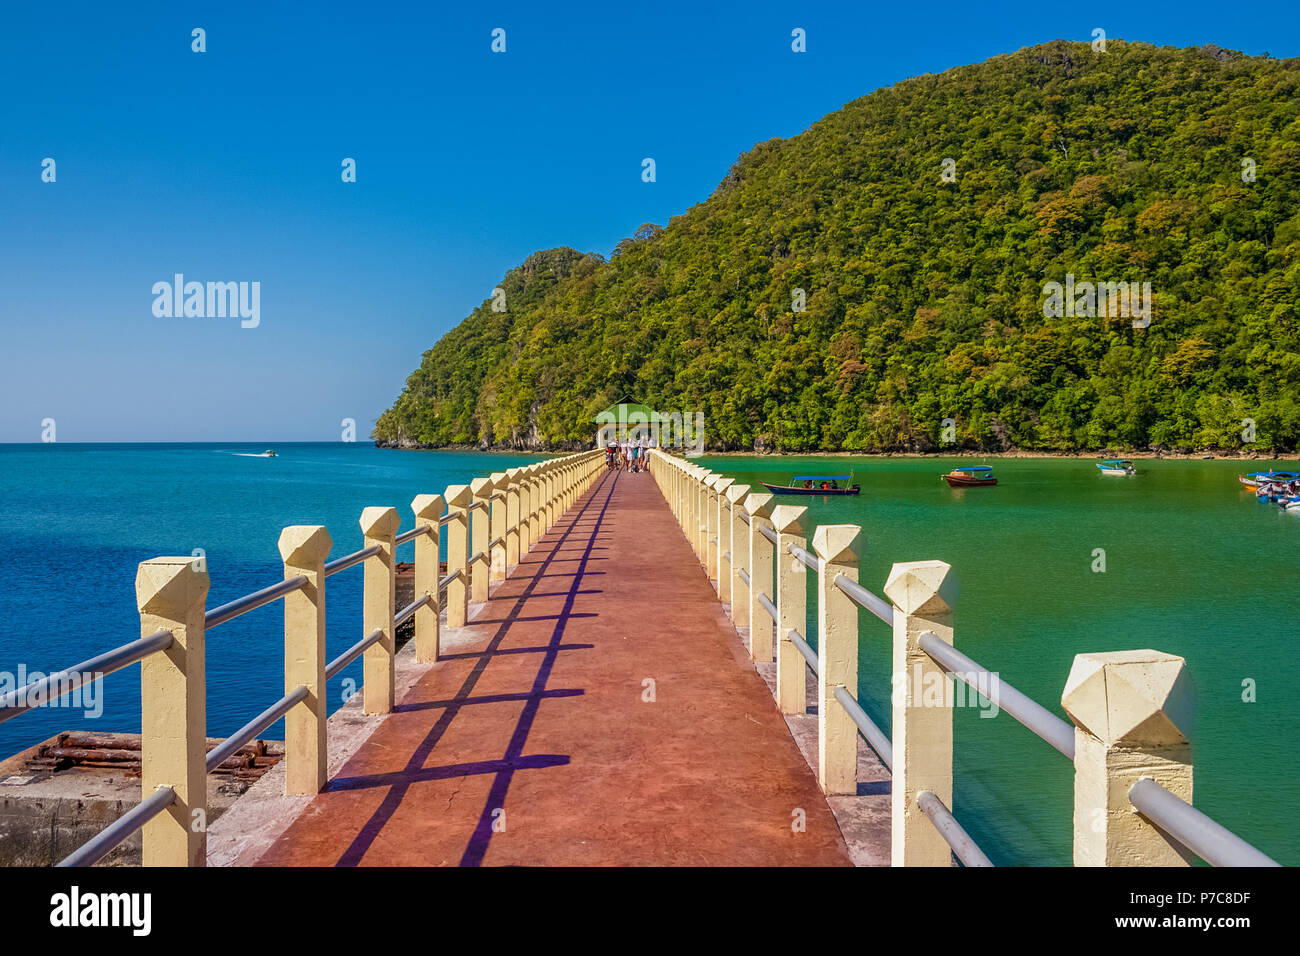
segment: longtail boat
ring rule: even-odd
[[[1256,488],[1262,483],[1267,483],[1277,481],[1291,481],[1300,478],[1300,473],[1290,472],[1278,472],[1271,471],[1267,472],[1250,473],[1238,476],[1240,483],[1249,488]]]
[[[847,484],[841,488],[840,482],[852,482],[852,476],[833,476],[816,475],[812,476],[791,476],[789,485],[779,485],[762,482],[765,487],[774,494],[781,495],[858,495],[861,487],[857,484]]]
[[[1132,462],[1128,460],[1107,460],[1097,464],[1097,467],[1103,475],[1120,476],[1132,476],[1136,474],[1135,468]]]
[[[972,466],[956,468],[940,477],[952,487],[968,487],[991,486],[997,484],[998,479],[991,474],[992,470],[991,466]]]

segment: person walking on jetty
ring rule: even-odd
[[[605,453],[607,470],[612,471],[617,469],[618,461],[618,446],[616,441],[610,441],[605,448]]]

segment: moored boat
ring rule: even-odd
[[[1097,464],[1097,467],[1103,475],[1122,476],[1132,476],[1136,474],[1135,468],[1132,462],[1127,460],[1107,460]]]
[[[952,487],[972,487],[996,485],[998,480],[992,473],[992,468],[988,466],[958,467],[940,477]]]
[[[1278,472],[1270,471],[1268,472],[1250,473],[1238,476],[1240,483],[1249,488],[1257,488],[1262,482],[1283,481],[1292,481],[1300,478],[1300,473],[1290,472]]]
[[[792,476],[789,485],[777,485],[766,482],[761,483],[774,494],[783,495],[859,495],[860,486],[852,483],[852,475],[844,476],[818,476]],[[842,487],[840,482],[846,482]]]

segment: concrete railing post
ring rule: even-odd
[[[516,533],[519,538],[519,558],[521,562],[533,547],[533,464],[526,464],[519,472],[519,528]]]
[[[306,586],[284,597],[284,689],[286,694],[303,685],[308,695],[285,715],[285,794],[310,795],[320,792],[327,782],[327,707],[325,674],[326,656],[326,610],[324,565],[333,541],[325,526],[290,526],[282,531],[278,544],[284,567],[285,581],[304,575],[308,582]]]
[[[776,568],[778,617],[777,634],[777,700],[780,711],[785,714],[805,714],[807,708],[804,658],[789,638],[789,630],[794,629],[806,637],[807,625],[807,576],[805,567],[788,549],[791,544],[806,548],[805,523],[807,507],[778,504],[772,511],[772,522],[777,535],[774,558]]]
[[[447,623],[449,627],[461,627],[466,624],[470,577],[469,551],[470,529],[470,517],[469,506],[472,500],[472,490],[466,485],[449,485],[445,491],[449,520],[446,526],[448,561],[448,574],[459,573],[449,584],[447,591]]]
[[[471,481],[470,486],[473,496],[471,507],[470,536],[470,602],[476,604],[486,602],[489,594],[490,556],[489,550],[490,534],[490,500],[493,484],[490,478],[476,478]]]
[[[730,570],[725,555],[729,547],[730,535],[730,515],[728,511],[729,502],[726,496],[727,489],[735,482],[732,478],[720,477],[713,483],[714,499],[711,506],[714,513],[711,517],[717,543],[716,548],[716,564],[711,570],[715,576],[716,592],[721,600],[726,600],[729,596],[729,578]]]
[[[1149,777],[1190,804],[1193,798],[1193,772],[1191,746],[1184,730],[1190,727],[1194,700],[1181,657],[1150,650],[1076,655],[1062,697],[1062,706],[1075,723],[1074,866],[1180,866],[1189,864],[1192,855],[1135,810],[1128,799],[1129,790],[1140,778]]]
[[[953,644],[953,606],[959,590],[959,582],[948,564],[936,560],[893,564],[884,591],[894,605],[892,668],[892,714],[891,861],[893,866],[951,866],[951,850],[941,835],[917,805],[918,793],[929,790],[955,812],[952,801],[953,751],[952,678],[919,647],[919,637],[931,631],[945,643]]]
[[[692,491],[692,516],[696,552],[701,564],[707,569],[709,561],[707,510],[708,490],[706,483],[708,472],[696,465],[694,472],[694,481]]]
[[[416,653],[418,663],[435,663],[439,658],[440,628],[440,522],[444,509],[444,498],[439,495],[418,495],[411,504],[416,526],[429,529],[415,539],[415,575],[413,599],[417,600],[426,595],[430,596],[430,603],[416,611],[414,621]]]
[[[731,518],[726,527],[729,538],[730,564],[728,575],[727,601],[734,626],[738,629],[750,626],[748,611],[749,605],[748,589],[741,575],[742,571],[748,575],[748,554],[749,550],[748,527],[742,516],[745,512],[744,503],[751,486],[734,484],[727,489],[728,509]]]
[[[522,550],[521,546],[521,503],[524,490],[522,468],[515,468],[507,471],[506,504],[506,564],[508,569],[519,565]]]
[[[766,594],[775,605],[777,591],[774,580],[773,543],[761,532],[765,529],[772,530],[771,514],[775,496],[765,492],[752,492],[745,498],[745,508],[749,516],[749,551],[747,566],[751,582],[748,592],[748,611],[751,658],[757,662],[770,662],[772,658],[772,628],[775,623],[758,600],[759,594]]]
[[[378,628],[384,635],[363,652],[363,713],[380,714],[391,712],[394,703],[395,687],[394,657],[395,653],[395,539],[401,521],[396,508],[376,506],[363,509],[360,521],[366,547],[379,546],[379,553],[365,560],[363,566],[363,634],[369,634]]]
[[[833,795],[854,795],[857,789],[857,727],[834,695],[836,688],[843,687],[856,699],[858,679],[858,609],[856,604],[832,583],[839,574],[857,582],[861,540],[860,528],[853,524],[819,526],[814,533],[813,548],[822,565],[818,577],[818,699],[819,781],[824,792]]]
[[[503,581],[507,573],[507,548],[506,544],[508,511],[507,490],[508,479],[506,473],[495,473],[490,476],[493,488],[490,498],[489,519],[490,546],[489,553],[490,581],[495,582]]]
[[[144,866],[204,866],[206,859],[206,793],[205,602],[209,586],[208,573],[196,569],[195,557],[159,557],[139,564],[135,585],[143,637],[164,628],[175,638],[167,650],[150,655],[141,662],[141,799],[151,797],[160,786],[171,786],[177,797],[168,809],[147,822],[142,830]]]

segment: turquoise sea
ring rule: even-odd
[[[746,482],[783,481],[795,472],[852,470],[863,489],[859,499],[807,498],[812,523],[860,523],[867,543],[860,579],[879,595],[892,562],[935,558],[950,562],[963,585],[956,609],[956,644],[961,650],[1055,712],[1075,653],[1149,647],[1185,656],[1198,697],[1194,728],[1195,804],[1284,864],[1300,864],[1300,840],[1294,824],[1300,805],[1295,733],[1300,724],[1300,665],[1293,651],[1300,611],[1300,516],[1258,503],[1235,480],[1241,464],[1209,461],[1140,461],[1136,478],[1103,478],[1086,459],[995,460],[999,487],[950,490],[939,478],[956,460],[718,457],[700,462]],[[261,445],[0,445],[0,671],[60,669],[139,636],[133,581],[140,560],[204,549],[211,578],[210,608],[281,578],[276,541],[283,525],[327,524],[338,556],[362,546],[358,516],[366,505],[394,505],[409,529],[412,497],[533,460],[538,456],[379,450],[365,444],[275,444],[279,458],[260,459]],[[977,710],[957,710],[955,812],[997,864],[1068,864],[1073,770],[1068,761],[1006,715],[981,720]],[[271,605],[211,631],[207,645],[209,734],[225,737],[282,694],[282,616]],[[138,672],[134,667],[103,680],[103,717],[91,720],[68,708],[42,708],[0,725],[0,755],[6,756],[64,729],[138,731]],[[873,719],[888,729],[889,631],[873,617],[862,614],[860,699]],[[358,568],[329,579],[328,652],[333,657],[359,638],[361,573]],[[331,710],[342,704],[342,679],[360,680],[358,661],[330,686]],[[1097,548],[1105,549],[1106,572],[1093,572]],[[1255,703],[1242,701],[1246,680],[1256,682]]]
[[[1195,805],[1285,865],[1300,865],[1300,773],[1295,732],[1300,728],[1300,660],[1294,652],[1300,626],[1300,515],[1258,501],[1236,481],[1239,471],[1297,468],[1294,462],[1246,464],[1223,461],[1138,461],[1134,478],[1106,477],[1085,459],[760,458],[702,457],[697,463],[757,487],[760,480],[784,484],[794,474],[853,474],[863,490],[859,498],[785,498],[809,506],[809,524],[851,523],[864,529],[861,583],[881,597],[892,562],[937,559],[951,564],[962,585],[955,609],[955,646],[1063,718],[1059,700],[1075,653],[1151,648],[1184,656],[1196,695],[1196,717],[1192,732]],[[1068,760],[1007,715],[981,719],[978,709],[956,709],[954,813],[996,865],[1070,863],[1073,768]],[[888,626],[861,612],[859,699],[872,719],[889,731],[890,635]],[[992,464],[1000,482],[995,488],[952,489],[938,477],[956,465]],[[1094,571],[1096,548],[1105,551],[1105,572]],[[1255,702],[1243,701],[1248,681],[1253,682]],[[816,625],[811,591],[809,634]]]

